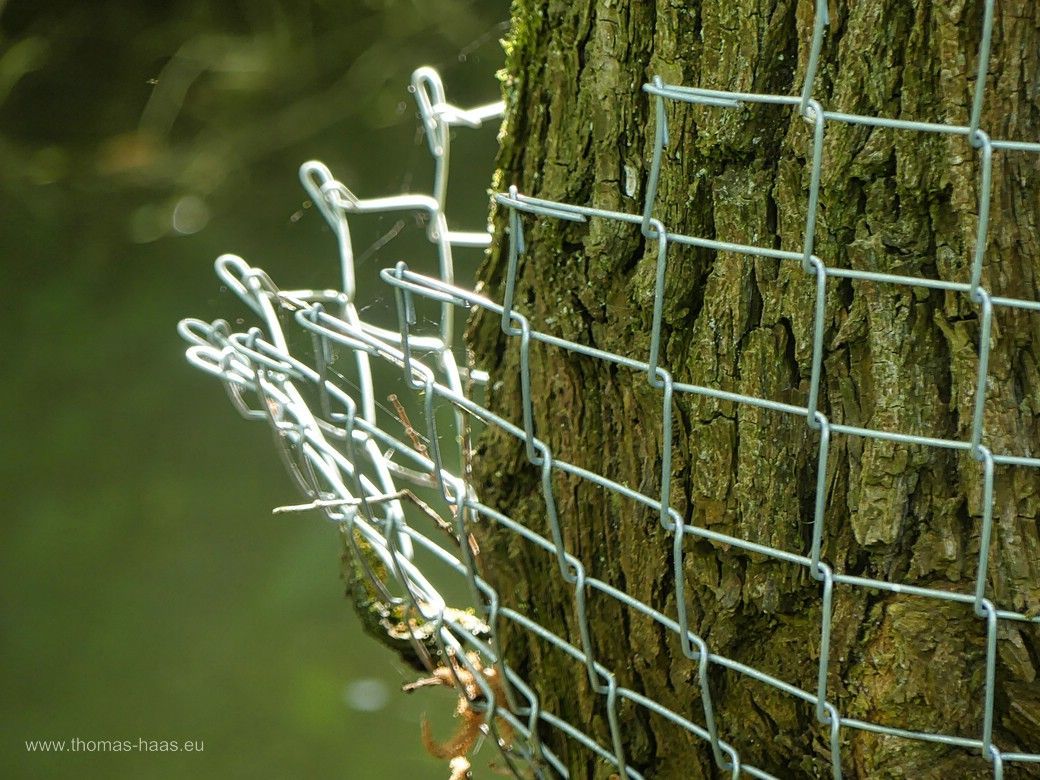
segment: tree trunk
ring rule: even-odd
[[[504,80],[508,110],[494,187],[554,200],[640,214],[655,133],[654,102],[640,87],[657,74],[667,83],[755,93],[800,94],[815,17],[811,0],[744,0],[636,3],[613,0],[517,0]],[[828,266],[964,282],[970,278],[980,191],[980,155],[964,137],[827,122],[815,252]],[[827,286],[819,408],[832,423],[965,441],[971,438],[981,310],[965,293],[831,278]],[[972,594],[980,550],[983,467],[969,452],[836,433],[829,444],[822,560],[839,573]],[[979,739],[982,732],[987,628],[971,605],[838,584],[834,594],[827,697],[842,716],[894,727]],[[805,406],[811,368],[815,279],[797,263],[672,245],[669,249],[660,362],[679,381]],[[800,252],[804,236],[813,130],[794,106],[697,107],[671,102],[666,106],[670,133],[654,213],[672,232]],[[674,402],[671,504],[690,525],[808,556],[820,436],[800,416],[679,393]],[[829,111],[968,125],[983,15],[980,2],[833,1],[813,96]],[[515,304],[535,329],[643,361],[648,355],[657,245],[634,226],[595,218],[583,224],[525,218],[527,251],[520,259]],[[686,534],[683,563],[689,626],[717,653],[814,692],[820,651],[821,585],[805,568]],[[643,374],[531,342],[535,432],[559,458],[651,495],[659,494],[662,450],[661,394]],[[552,483],[566,547],[595,576],[675,619],[672,538],[652,511],[579,479],[555,472]],[[817,721],[812,704],[712,663],[710,685],[720,734],[747,762],[781,777],[830,776],[829,730]],[[675,634],[600,593],[587,593],[594,656],[624,685],[703,725],[697,664],[684,657]],[[994,306],[983,443],[994,453],[1035,456],[1040,436],[1040,313]],[[993,295],[1036,300],[1040,291],[1040,173],[1035,152],[994,151],[991,218],[981,284]],[[1040,613],[1040,470],[1027,466],[997,466],[994,479],[992,544],[985,593],[998,609]],[[1033,0],[997,3],[982,125],[993,139],[1040,139],[1040,6]],[[511,606],[579,646],[573,586],[563,581],[554,557],[489,522],[478,530],[483,574]],[[993,741],[1001,751],[1040,752],[1040,631],[1035,623],[999,619]],[[535,688],[544,707],[611,746],[603,696],[592,690],[583,667],[538,637],[501,620],[507,659]],[[980,751],[845,727],[839,732],[845,777],[987,777],[995,771]],[[480,501],[549,536],[539,474],[516,439],[490,428],[476,447],[474,481]],[[649,777],[715,777],[709,744],[629,701],[618,705],[627,760]],[[477,365],[491,371],[490,407],[520,424],[519,339],[503,336],[496,317],[483,313],[471,320],[467,336]],[[542,735],[577,777],[605,777],[615,770],[553,728]],[[495,245],[481,272],[484,295],[502,301],[507,254],[505,209],[497,208]],[[1038,776],[1037,764],[1008,762],[1008,776]]]

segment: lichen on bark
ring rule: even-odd
[[[503,81],[507,110],[494,188],[638,214],[653,145],[653,110],[640,86],[658,74],[667,82],[741,91],[798,94],[808,55],[814,4],[808,0],[631,3],[612,0],[517,0]],[[980,183],[979,156],[965,138],[827,122],[815,253],[831,266],[967,282],[974,247]],[[978,308],[965,294],[831,278],[828,284],[820,407],[834,423],[961,440],[970,436],[979,340]],[[965,592],[973,588],[980,542],[982,470],[968,454],[930,447],[837,434],[827,464],[824,559],[839,572]],[[811,371],[814,282],[796,263],[674,246],[669,247],[661,363],[679,380],[804,405]],[[969,606],[840,586],[835,592],[828,695],[843,715],[890,726],[976,738],[981,734],[985,627]],[[668,105],[670,135],[654,213],[673,232],[801,251],[806,214],[812,129],[789,107],[746,105],[736,109]],[[808,552],[818,440],[799,417],[696,396],[681,396],[675,403],[671,504],[690,523],[800,554]],[[982,3],[833,2],[815,95],[828,110],[955,124],[969,119],[982,15]],[[527,250],[518,272],[517,306],[539,330],[635,358],[648,355],[656,246],[631,226],[595,219],[581,226],[541,219],[526,221]],[[812,691],[819,657],[820,588],[805,569],[691,538],[683,554],[690,625],[717,652]],[[531,347],[537,433],[558,456],[653,496],[660,489],[661,397],[641,376],[556,349]],[[556,474],[553,483],[567,547],[596,576],[674,617],[671,540],[653,513],[581,480]],[[713,667],[711,682],[720,730],[747,761],[783,777],[829,776],[831,748],[809,705],[744,676]],[[683,657],[676,638],[610,599],[588,597],[595,656],[630,687],[701,723],[697,668]],[[1040,294],[1040,174],[1036,153],[994,153],[992,203],[982,282],[992,294],[1036,300]],[[1035,455],[1040,435],[1040,315],[999,307],[991,340],[984,441],[994,452]],[[1036,139],[1040,134],[1040,6],[1029,0],[998,2],[982,124],[993,138]],[[999,467],[995,473],[994,529],[986,594],[1000,607],[1035,614],[1040,606],[1040,479],[1035,468]],[[555,559],[486,523],[478,529],[483,573],[521,611],[577,644],[572,589],[557,575]],[[1000,622],[995,740],[1002,750],[1040,751],[1039,633],[1035,625]],[[846,777],[988,777],[992,765],[965,749],[843,728],[842,762]],[[604,705],[575,664],[531,634],[506,628],[505,652],[549,708],[609,744]],[[479,498],[542,533],[547,531],[537,474],[517,441],[491,428],[480,439],[473,462]],[[627,702],[621,708],[629,761],[652,777],[714,777],[706,744]],[[476,314],[466,334],[478,365],[492,372],[491,409],[519,421],[519,350],[491,316]],[[495,210],[496,240],[480,273],[483,293],[501,300],[506,249],[504,213]],[[587,750],[547,731],[547,738],[578,777],[610,774]],[[1017,764],[1005,771],[1034,777],[1033,765]]]

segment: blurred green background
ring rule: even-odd
[[[398,687],[415,675],[360,632],[339,581],[340,544],[335,530],[314,514],[271,516],[271,507],[300,500],[277,458],[267,427],[239,419],[217,382],[189,368],[174,328],[182,316],[249,318],[211,272],[213,258],[228,250],[262,266],[284,287],[333,286],[338,276],[333,238],[297,183],[298,164],[317,157],[361,197],[429,190],[432,168],[406,86],[412,69],[426,63],[440,68],[451,101],[464,107],[495,100],[508,10],[506,0],[173,0],[161,4],[138,0],[0,0],[0,238],[5,296],[3,308],[2,466],[0,767],[2,777],[445,777],[446,765],[425,755],[418,736],[420,712],[450,714],[454,699],[447,690],[404,696]],[[359,283],[375,318],[391,316],[392,299],[374,276],[400,258],[423,268],[433,257],[420,225],[405,215],[351,221],[358,253],[393,229],[396,236],[366,260]],[[483,225],[495,142],[493,127],[458,140],[449,212],[462,230]],[[203,754],[29,753],[25,740],[204,740]],[[457,255],[460,279],[471,280],[479,251]]]

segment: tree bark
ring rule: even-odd
[[[745,0],[637,3],[614,0],[516,0],[504,82],[507,111],[494,189],[639,214],[655,136],[653,102],[640,88],[656,74],[669,83],[757,93],[799,94],[814,23],[812,0]],[[815,252],[827,265],[968,282],[974,248],[980,181],[980,157],[965,137],[845,125],[827,121]],[[979,309],[965,294],[833,278],[828,285],[820,409],[835,423],[960,440],[970,439],[978,355]],[[836,572],[972,593],[980,544],[983,468],[966,452],[835,434],[829,455],[823,558]],[[677,380],[805,406],[810,371],[815,281],[796,263],[674,246],[669,246],[661,362]],[[976,738],[981,736],[986,627],[969,605],[850,587],[835,587],[828,696],[842,715],[896,727]],[[813,132],[795,108],[753,105],[729,109],[668,104],[670,134],[654,214],[674,233],[802,251]],[[690,395],[675,396],[671,505],[691,524],[803,555],[809,552],[818,440],[803,418]],[[981,2],[833,1],[814,95],[828,110],[964,125],[969,121],[983,11]],[[580,225],[528,217],[515,301],[534,329],[641,360],[647,359],[657,246],[634,226],[596,219]],[[807,569],[687,536],[684,563],[690,626],[714,651],[813,692],[820,649],[821,589]],[[652,496],[659,491],[662,447],[661,394],[637,373],[531,343],[535,430],[555,455]],[[553,483],[567,549],[594,575],[675,618],[671,539],[653,513],[584,481],[555,473]],[[809,704],[739,674],[713,666],[710,681],[721,736],[748,762],[782,777],[830,776],[829,736]],[[603,595],[588,595],[595,657],[631,688],[702,724],[697,667],[683,656],[676,636]],[[983,443],[995,453],[1036,456],[1040,433],[1040,314],[998,306],[994,313]],[[994,152],[991,220],[982,283],[991,294],[1035,300],[1040,292],[1040,172],[1036,153]],[[1032,0],[998,2],[982,126],[995,139],[1040,139],[1040,6]],[[1040,480],[1035,467],[997,467],[987,595],[1000,609],[1040,612]],[[488,522],[479,528],[482,572],[509,605],[579,645],[572,586],[562,580],[553,557]],[[1034,623],[999,621],[994,742],[1003,751],[1040,752],[1040,633]],[[545,707],[610,745],[603,698],[591,690],[582,667],[537,637],[503,622],[507,660],[533,685]],[[843,728],[841,758],[845,777],[989,777],[993,765],[967,749]],[[473,460],[476,491],[482,501],[548,536],[538,472],[516,439],[490,428],[481,437]],[[626,702],[620,710],[628,761],[649,777],[715,777],[707,743]],[[476,314],[467,330],[476,365],[491,370],[490,408],[520,422],[519,339],[504,337],[494,316]],[[549,729],[542,735],[578,777],[606,777],[613,770],[572,741]],[[495,210],[496,241],[481,271],[482,293],[501,301],[506,263],[505,212]],[[1008,776],[1037,776],[1036,764],[1008,765]]]

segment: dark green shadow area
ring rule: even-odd
[[[211,272],[215,256],[231,251],[264,268],[286,288],[336,284],[335,243],[298,183],[297,168],[306,159],[319,158],[362,197],[428,189],[433,172],[406,87],[411,70],[425,63],[440,67],[452,101],[464,106],[496,99],[506,2],[492,1],[222,2],[215,0],[55,2],[10,1],[0,5],[0,239],[6,302],[0,311],[5,380],[0,391],[2,538],[0,542],[0,777],[440,777],[447,767],[424,754],[419,741],[419,713],[442,714],[437,733],[451,728],[452,695],[444,690],[402,695],[398,686],[415,675],[361,633],[341,590],[338,533],[314,514],[271,516],[271,507],[299,501],[264,426],[239,419],[217,382],[188,367],[174,326],[181,317],[249,319]],[[495,141],[493,128],[459,140],[451,213],[464,229],[483,225]],[[376,318],[391,322],[392,295],[376,287],[378,270],[400,259],[433,270],[422,227],[407,216],[398,236],[367,260],[359,280]],[[26,740],[190,740],[204,743],[203,753],[27,752]],[[395,226],[397,215],[351,223],[359,252]],[[459,278],[471,279],[479,251],[458,256]]]

